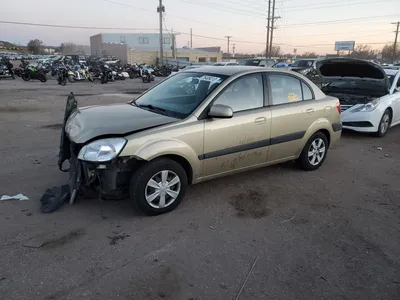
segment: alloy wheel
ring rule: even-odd
[[[308,150],[308,159],[310,164],[314,166],[318,165],[323,159],[325,155],[326,149],[325,142],[320,138],[316,138],[310,145],[309,149]]]
[[[380,125],[381,127],[380,129],[382,134],[384,134],[387,130],[388,129],[390,120],[390,117],[386,112],[383,117]]]
[[[181,181],[178,175],[174,172],[170,170],[162,170],[151,177],[147,184],[145,188],[145,198],[149,205],[154,208],[158,209],[166,207],[172,204],[176,200],[179,195],[181,188]]]

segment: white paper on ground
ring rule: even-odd
[[[28,200],[30,199],[22,194],[18,194],[14,196],[3,195],[0,199],[0,201],[9,200]]]

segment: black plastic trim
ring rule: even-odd
[[[222,156],[231,154],[244,151],[260,148],[272,145],[291,141],[296,140],[303,138],[306,132],[305,131],[297,132],[276,137],[246,144],[232,147],[203,154],[198,156],[199,160],[202,160]]]
[[[332,126],[333,131],[336,132],[342,130],[342,126],[343,127],[342,123],[338,122],[340,123],[333,123]]]

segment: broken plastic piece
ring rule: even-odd
[[[61,207],[69,198],[70,192],[69,185],[61,185],[63,186],[55,187],[46,190],[41,199],[41,211],[44,213],[50,213],[55,211]]]
[[[28,200],[30,199],[22,194],[18,194],[14,196],[3,195],[0,199],[0,201],[9,200]]]

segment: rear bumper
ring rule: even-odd
[[[335,145],[333,144],[337,143],[341,136],[342,130],[342,123],[335,123],[333,124],[332,125],[332,131],[330,139],[330,146]]]

